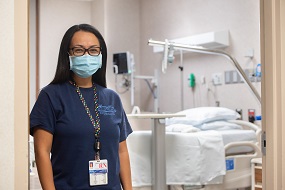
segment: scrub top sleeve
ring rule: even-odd
[[[121,142],[127,139],[128,135],[132,133],[133,131],[130,125],[124,110],[122,110],[122,117],[121,115],[122,120],[120,124],[120,142]]]
[[[38,127],[43,129],[53,134],[55,129],[56,118],[52,104],[50,98],[46,92],[42,90],[39,95],[37,100],[31,112],[30,117],[30,133],[33,137],[33,132],[34,128]]]

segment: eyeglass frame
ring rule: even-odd
[[[101,54],[102,48],[97,46],[92,46],[88,48],[87,49],[82,46],[76,46],[68,49],[70,50],[68,51],[72,51],[73,55],[74,56],[78,57],[83,56],[86,52],[91,56],[99,56]],[[99,52],[97,55],[91,55],[89,51],[91,48],[99,48],[100,51]],[[84,51],[82,55],[75,55],[74,52],[74,48],[82,48]],[[68,53],[70,56],[69,52]]]

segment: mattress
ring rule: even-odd
[[[216,131],[203,131],[195,133],[180,133],[166,132],[165,146],[166,148],[166,180],[168,185],[179,184],[201,185],[202,184],[217,184],[222,183],[222,176],[226,174],[225,161],[225,153],[222,135]],[[135,131],[128,137],[127,141],[131,163],[132,177],[134,187],[148,186],[152,184],[151,173],[151,131]]]

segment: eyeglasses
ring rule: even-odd
[[[95,47],[93,46],[91,47],[87,49],[86,49],[82,47],[74,47],[69,49],[72,51],[72,52],[74,56],[83,56],[87,51],[89,55],[94,56],[98,56],[100,54],[101,50],[101,48],[99,47]]]

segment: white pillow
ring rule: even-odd
[[[215,121],[211,122],[205,123],[199,126],[195,126],[198,128],[202,130],[242,130],[243,128],[242,126],[234,123],[230,123],[226,121]]]
[[[194,108],[185,110],[177,113],[178,114],[182,114],[187,116],[185,117],[166,118],[165,123],[166,125],[177,124],[184,124],[196,126],[208,122],[220,120],[234,120],[240,118],[240,115],[235,111],[227,108],[221,107],[197,107],[199,108]]]
[[[188,133],[201,131],[201,130],[197,128],[192,126],[193,125],[178,124],[174,124],[172,125],[166,126],[165,130],[167,131],[165,132],[175,132]]]

